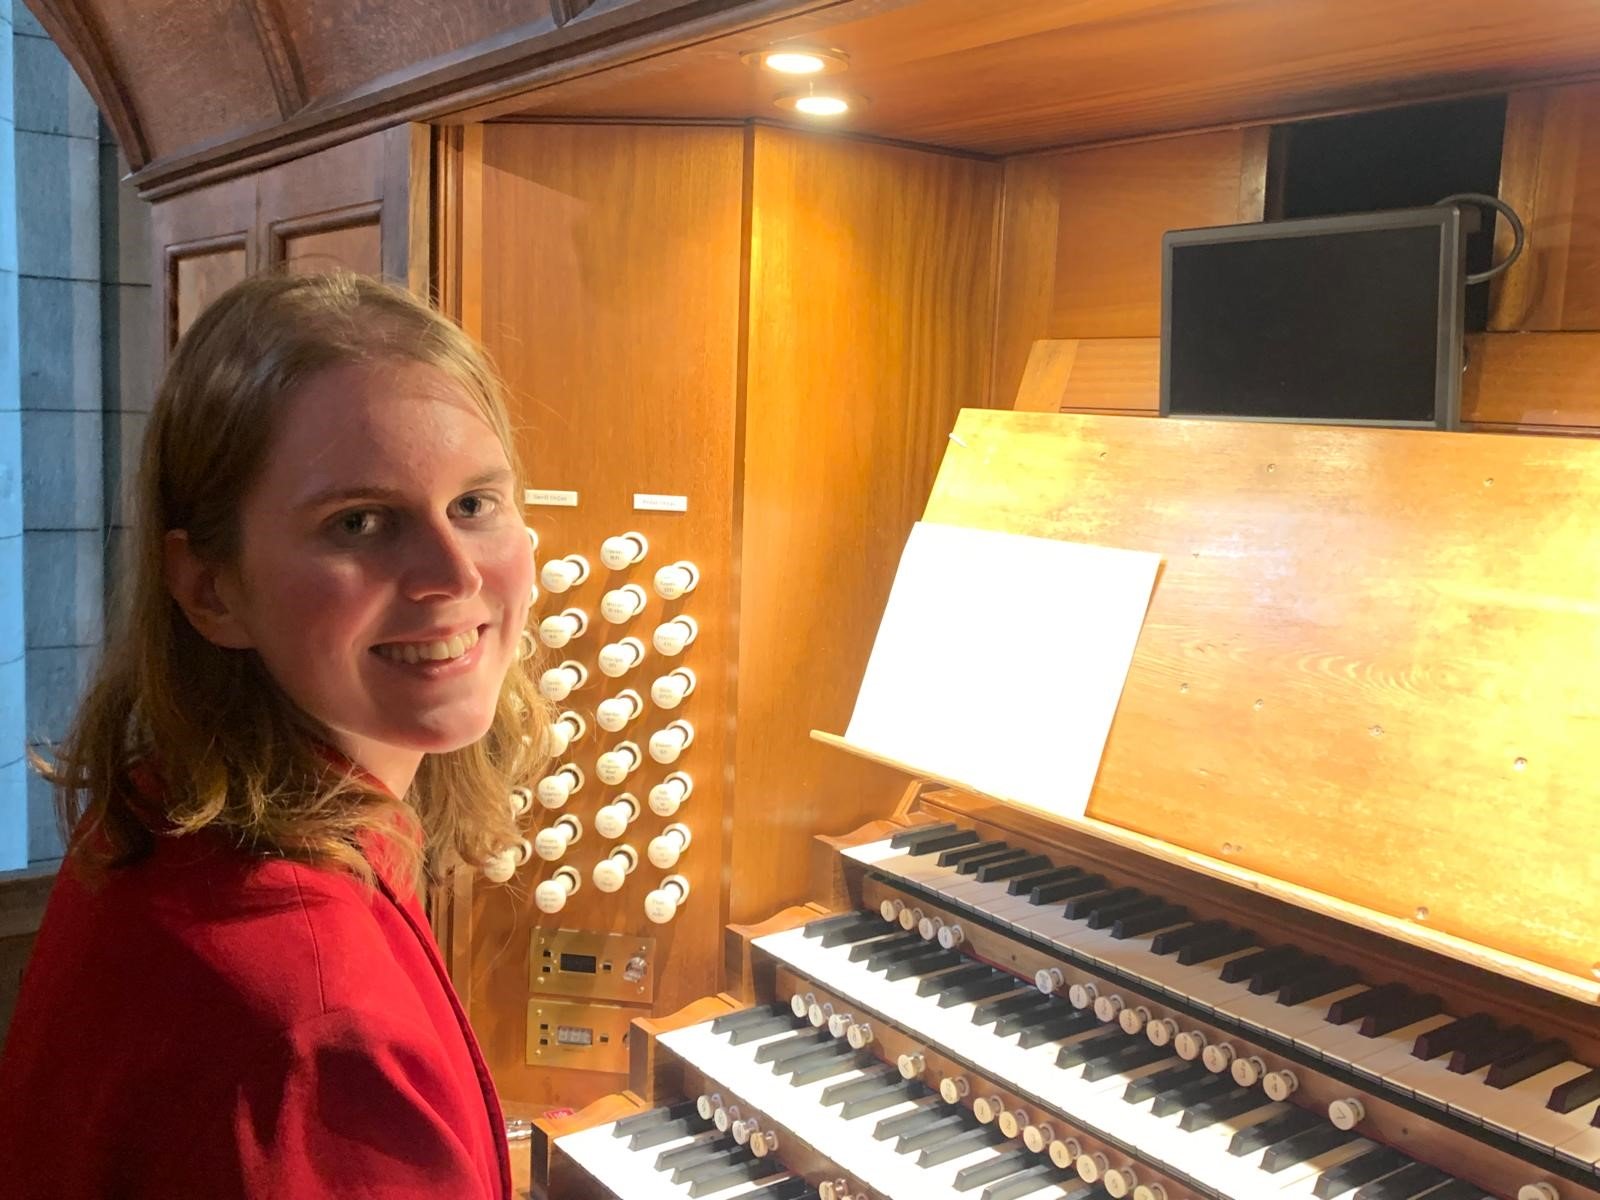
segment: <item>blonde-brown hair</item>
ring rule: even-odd
[[[197,556],[216,565],[237,561],[242,500],[267,461],[286,398],[318,372],[343,364],[408,360],[442,369],[470,396],[501,442],[513,471],[521,474],[500,384],[480,349],[453,324],[403,290],[362,275],[337,273],[317,276],[265,275],[237,284],[206,309],[179,342],[157,396],[145,439],[137,486],[135,526],[125,544],[118,617],[74,723],[49,763],[34,761],[52,782],[71,858],[92,869],[129,863],[148,855],[158,835],[216,830],[249,851],[346,869],[371,879],[362,846],[374,832],[402,858],[395,865],[417,882],[457,859],[475,867],[519,836],[508,797],[512,786],[530,784],[544,764],[550,706],[536,691],[531,660],[515,662],[503,685],[491,728],[481,741],[454,752],[425,756],[409,794],[399,802],[334,762],[325,730],[281,692],[255,652],[218,648],[195,631],[164,583],[163,544],[169,530],[184,530]],[[139,785],[143,770],[160,775],[156,810]]]

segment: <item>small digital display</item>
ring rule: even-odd
[[[594,1037],[592,1028],[582,1027],[559,1025],[556,1031],[557,1045],[587,1047],[593,1045]]]
[[[560,968],[563,972],[591,974],[597,973],[597,960],[595,956],[566,953],[561,953],[559,961]]]

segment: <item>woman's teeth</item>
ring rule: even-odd
[[[377,653],[393,661],[410,664],[434,661],[446,661],[460,657],[478,643],[479,630],[475,628],[462,635],[457,635],[447,640],[427,642],[395,643],[380,644],[374,648]]]

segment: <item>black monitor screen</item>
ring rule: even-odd
[[[1415,210],[1418,222],[1361,228],[1362,219],[1340,218],[1173,233],[1165,239],[1162,412],[1170,415],[1415,425],[1453,425],[1459,385],[1461,298],[1459,219],[1454,209]],[[1366,222],[1404,215],[1372,214]]]

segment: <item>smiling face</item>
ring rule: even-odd
[[[532,549],[516,504],[515,483],[501,442],[462,386],[436,367],[412,362],[335,366],[313,377],[288,399],[264,469],[245,497],[241,512],[238,562],[217,573],[216,590],[236,632],[228,643],[253,648],[289,699],[332,731],[339,749],[402,794],[424,754],[453,751],[480,739],[491,725],[502,683],[518,651],[533,582]]]

